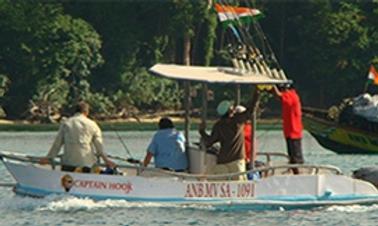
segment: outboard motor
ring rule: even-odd
[[[374,186],[378,188],[378,167],[365,167],[357,170],[353,171],[353,176],[354,178],[364,180],[374,184]]]

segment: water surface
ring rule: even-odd
[[[155,225],[299,225],[377,225],[378,219],[378,205],[364,206],[335,206],[305,210],[253,211],[224,211],[216,210],[210,206],[177,206],[169,204],[137,203],[130,203],[122,200],[110,201],[96,201],[63,196],[51,196],[41,199],[17,196],[8,188],[0,187],[0,226],[13,225]],[[378,155],[338,155],[321,147],[317,143],[309,134],[305,133],[303,143],[305,160],[309,163],[313,163],[334,165],[343,170],[345,174],[350,175],[352,171],[364,166],[374,166],[378,161]],[[13,151],[38,156],[45,155],[53,141],[56,132],[0,132],[0,150]],[[142,159],[153,132],[132,131],[134,132],[127,132],[104,132],[105,149],[109,154],[127,157],[127,153],[119,139],[119,135],[135,158]],[[265,151],[285,152],[285,142],[282,137],[281,131],[258,131],[258,149]],[[2,163],[0,164],[1,182],[12,182],[13,180]],[[198,136],[194,130],[191,136],[191,141],[198,141]]]

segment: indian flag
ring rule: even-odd
[[[368,78],[369,82],[370,82],[375,85],[378,85],[378,74],[376,70],[372,64],[369,71]]]
[[[228,26],[230,24],[234,24],[239,22],[244,23],[249,23],[253,21],[262,17],[263,17],[263,14],[257,9],[253,9],[245,7],[240,7],[226,6],[218,3],[214,5],[216,12],[217,10],[219,20],[224,26]]]

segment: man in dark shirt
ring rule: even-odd
[[[213,168],[209,170],[209,174],[221,174],[239,172],[244,172],[246,168],[245,163],[244,129],[244,124],[251,116],[252,111],[251,106],[254,106],[257,100],[257,92],[256,92],[252,101],[248,105],[246,111],[239,113],[235,113],[234,109],[230,101],[223,101],[218,105],[217,110],[218,115],[221,117],[215,124],[210,135],[206,133],[204,124],[200,125],[199,132],[207,148],[217,142],[220,142],[220,151],[217,160],[217,164]],[[241,175],[232,179],[241,180],[246,180],[246,175]]]

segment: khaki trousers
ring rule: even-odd
[[[224,164],[218,164],[211,168],[208,173],[211,174],[225,174],[241,172],[245,172],[246,168],[245,167],[245,160],[243,159],[239,159],[241,160],[237,160]],[[244,181],[248,179],[247,178],[245,174],[241,175],[240,175],[232,177],[232,180],[240,180]],[[221,178],[224,179],[226,178]]]

